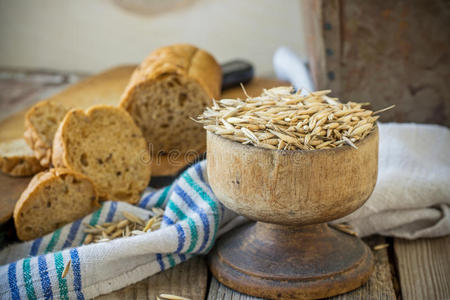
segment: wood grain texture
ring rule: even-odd
[[[304,25],[304,32],[307,50],[309,57],[309,64],[312,78],[316,87],[325,86],[327,79],[326,53],[323,38],[324,34],[323,7],[321,0],[305,0],[301,1],[302,11],[305,12],[302,17]]]
[[[394,244],[394,248],[400,282],[402,297],[404,300],[421,299],[450,299],[450,236],[432,239],[422,239],[411,241],[400,239],[395,239]]]
[[[13,213],[15,204],[26,187],[31,180],[31,177],[12,177],[7,175],[0,172],[0,224],[5,223],[10,218],[11,218]]]
[[[391,299],[396,299],[396,296],[394,288],[392,275],[387,248],[381,250],[373,251],[373,253],[375,260],[375,268],[368,282],[359,288],[351,292],[333,297],[328,299],[345,300],[357,300],[355,299],[366,300]],[[363,240],[372,250],[374,246],[386,243],[386,239],[380,236],[372,236],[364,239]],[[393,248],[393,245],[388,246]]]
[[[52,97],[59,92],[84,77],[86,75],[67,73],[59,73],[43,71],[30,71],[10,70],[0,69],[0,141],[5,141],[22,137],[24,126],[24,115],[27,109],[38,101]]]
[[[217,197],[225,206],[241,215],[248,217],[253,220],[276,224],[297,225],[307,225],[331,221],[349,214],[363,205],[372,192],[376,182],[378,167],[378,129],[376,128],[368,136],[356,143],[358,150],[346,145],[338,148],[309,151],[287,151],[267,149],[242,144],[207,131],[207,171],[211,187]]]
[[[233,230],[218,240],[209,257],[210,272],[223,284],[242,293],[264,298],[277,299],[316,299],[328,297],[344,293],[358,288],[368,280],[373,270],[373,257],[372,252],[360,239],[329,227],[325,224],[321,224],[305,226],[290,226],[276,225],[259,222],[251,222]]]
[[[388,299],[396,299],[387,249],[384,249],[373,252],[375,259],[375,268],[368,282],[359,288],[351,292],[333,297],[327,299],[345,300]],[[214,300],[216,299],[221,300],[230,299],[237,300],[252,300],[263,299],[242,294],[227,287],[220,283],[213,277],[211,281],[207,300]],[[370,248],[376,245],[383,244],[386,242],[385,238],[378,236],[372,236],[363,239]]]
[[[321,0],[304,0],[305,33],[310,62],[317,89],[332,89],[334,95],[343,99],[356,99],[360,101],[370,101],[376,110],[393,104],[397,105],[396,109],[384,113],[381,121],[435,123],[450,126],[450,85],[448,85],[450,57],[450,46],[448,42],[450,19],[450,7],[447,0],[375,1]]]
[[[235,212],[258,222],[244,225],[227,234],[218,241],[209,258],[210,270],[219,281],[240,292],[260,297],[287,299],[304,299],[328,297],[356,289],[369,279],[373,266],[372,252],[358,239],[330,228],[323,223],[346,216],[363,205],[372,192],[376,182],[378,166],[378,128],[374,129],[368,136],[356,143],[357,149],[347,146],[337,148],[311,151],[281,151],[245,145],[209,132],[207,134],[207,171],[210,185],[217,198],[227,207]]]
[[[205,299],[207,290],[207,267],[204,257],[195,257],[173,268],[154,275],[135,284],[109,294],[103,295],[96,298],[98,300],[107,300],[142,299],[149,299],[153,300],[162,293],[176,295],[186,297],[193,300],[201,300]]]
[[[264,298],[259,298],[243,294],[240,293],[227,287],[219,282],[216,278],[212,277],[209,289],[208,294],[207,300],[253,300],[262,299]]]
[[[72,83],[77,81],[86,75],[81,74],[41,71],[18,70],[2,69],[0,71],[0,121],[11,115],[27,108],[40,100],[50,97],[65,88]]]

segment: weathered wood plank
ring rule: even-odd
[[[0,224],[5,223],[8,219],[12,217],[13,211],[16,203],[22,193],[28,185],[31,180],[31,177],[12,177],[8,175],[4,174],[0,172]]]
[[[229,288],[225,286],[219,282],[213,277],[212,277],[209,289],[208,296],[207,300],[252,300],[261,299],[263,298],[258,298],[240,293]]]
[[[347,300],[360,299],[396,299],[388,255],[388,249],[381,249],[383,250],[374,251],[375,265],[374,271],[368,282],[358,289],[345,294],[330,298],[331,299]],[[223,285],[214,278],[212,278],[208,294],[208,300],[221,299],[251,300],[262,299],[241,294]],[[371,248],[376,245],[382,244],[386,243],[386,239],[379,236],[374,236],[363,239]]]
[[[69,74],[57,72],[34,71],[14,70],[0,69],[0,120],[2,120],[8,116],[29,107],[38,101],[49,97],[65,88],[72,83],[79,81],[84,75]]]
[[[370,101],[375,110],[395,103],[397,108],[382,114],[382,121],[430,123],[450,126],[450,115],[449,102],[450,88],[448,82],[450,58],[449,54],[448,31],[450,23],[450,7],[447,0],[373,1],[357,1],[306,0],[300,1],[304,6],[302,19],[307,22],[304,26],[310,65],[317,89],[332,89],[334,94],[345,101],[356,98],[360,101]]]
[[[195,257],[173,268],[157,274],[135,284],[109,294],[95,298],[99,300],[114,299],[120,300],[129,299],[149,299],[153,300],[162,293],[176,295],[186,297],[193,300],[201,300],[205,299],[207,290],[207,267],[204,257]]]
[[[375,268],[368,282],[361,287],[348,293],[330,298],[331,299],[342,300],[365,299],[363,300],[376,299],[396,299],[391,270],[388,254],[388,248],[386,248],[381,250],[373,251],[375,262]],[[374,236],[363,239],[369,247],[373,249],[374,246],[386,243],[386,239],[380,236]],[[388,246],[392,248],[392,245]]]
[[[404,300],[415,299],[450,299],[450,236],[432,239],[422,239],[411,241],[400,239],[395,239],[394,244],[394,248],[397,266],[399,274],[402,297]]]

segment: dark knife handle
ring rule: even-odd
[[[248,62],[244,60],[237,59],[223,64],[221,65],[222,71],[222,91],[229,88],[237,86],[241,83],[245,84],[252,80],[254,75],[254,69],[252,65]]]

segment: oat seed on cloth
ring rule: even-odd
[[[206,162],[202,161],[185,171],[171,186],[158,190],[148,189],[137,206],[125,203],[105,202],[99,210],[42,238],[32,241],[13,245],[0,251],[0,299],[39,299],[43,298],[88,299],[125,287],[186,260],[195,255],[207,253],[219,235],[245,222],[244,217],[238,217],[218,202],[207,183]],[[408,124],[380,124],[379,177],[374,193],[363,207],[344,219],[354,225],[356,230],[363,235],[378,233],[409,238],[438,236],[450,234],[450,158],[449,154],[450,144],[449,129],[440,126]],[[119,239],[108,242],[81,246],[85,237],[83,230],[85,223],[92,225],[123,219],[121,211],[127,211],[146,219],[151,213],[151,207],[161,207],[165,209],[162,226],[159,230],[141,235]],[[63,269],[70,259],[71,265],[66,277],[62,278]]]

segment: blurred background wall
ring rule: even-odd
[[[272,55],[277,47],[283,45],[290,47],[301,56],[306,56],[306,48],[304,44],[300,0],[275,1],[271,0],[191,0],[179,1],[173,0],[174,6],[156,13],[140,14],[122,8],[119,4],[125,5],[128,1],[112,0],[42,0],[38,1],[16,0],[0,0],[0,67],[38,68],[42,69],[90,72],[96,72],[119,64],[130,63],[139,63],[152,49],[172,43],[189,42],[206,49],[215,55],[219,62],[225,62],[237,57],[247,59],[254,63],[257,75],[272,75]]]

